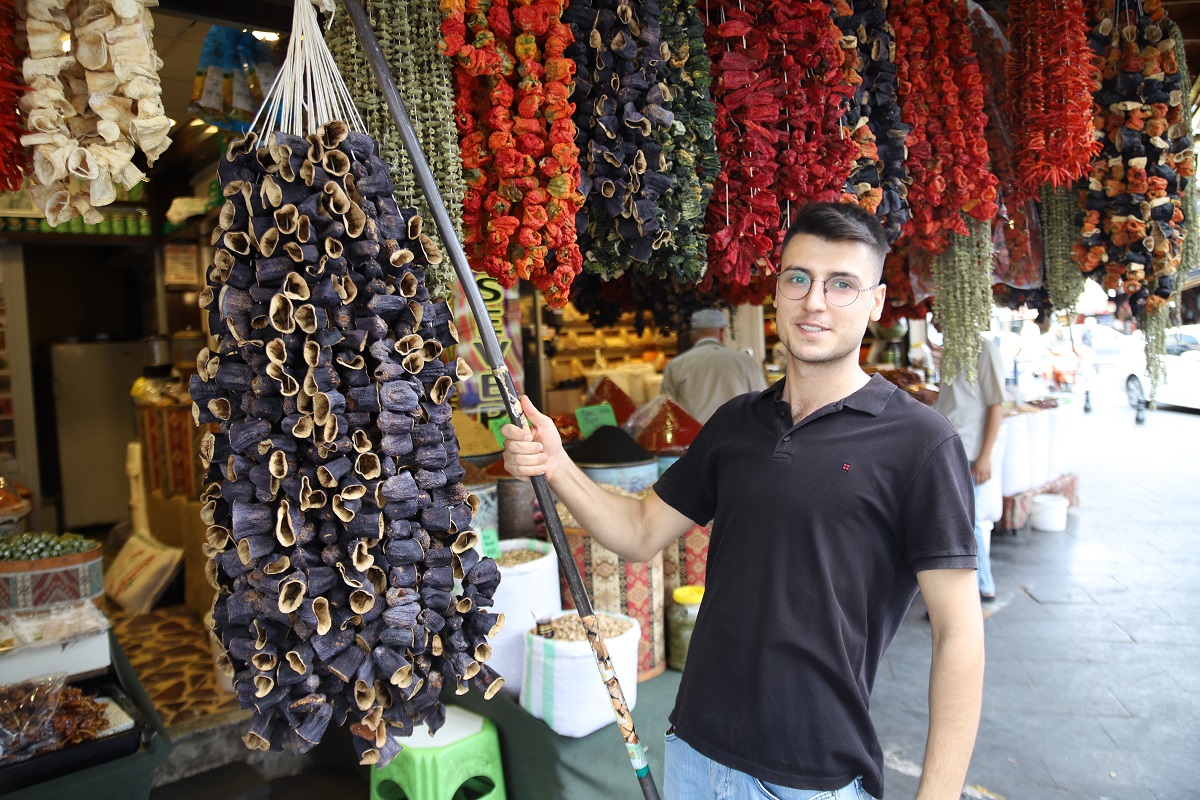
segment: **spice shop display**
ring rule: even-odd
[[[582,268],[582,257],[576,239],[576,213],[581,203],[579,154],[569,98],[576,64],[564,54],[575,38],[561,19],[563,0],[540,0],[510,9],[507,0],[494,0],[486,13],[468,13],[460,0],[443,5],[442,48],[454,65],[455,109],[467,190],[463,202],[464,249],[473,267],[494,277],[506,288],[521,278],[532,281],[555,309],[567,303],[571,282]]]
[[[20,142],[32,156],[30,195],[52,228],[80,216],[89,224],[99,223],[104,217],[97,209],[115,201],[117,183],[129,190],[146,177],[132,161],[136,149],[143,151],[150,166],[169,147],[171,122],[164,112],[157,69],[161,63],[152,46],[153,18],[141,0],[100,0],[87,4],[68,4],[60,0],[30,0],[18,6],[20,33],[27,42],[28,56],[23,64],[23,82],[30,90],[19,99],[27,131]],[[70,37],[71,50],[64,54],[63,37]]]
[[[453,224],[461,236],[462,203],[466,188],[455,120],[454,89],[450,63],[438,50],[442,17],[436,3],[400,1],[365,5],[372,27],[390,67]],[[370,71],[360,43],[347,14],[334,13],[325,37],[350,93],[392,174],[395,200],[402,207],[415,207],[424,219],[430,219],[427,203],[415,180],[413,165],[391,120],[379,85]],[[449,299],[454,279],[452,267],[446,261],[428,266],[425,278],[432,297]],[[431,230],[429,234],[440,248],[440,235]]]
[[[435,731],[446,718],[439,696],[443,686],[476,687],[490,698],[503,681],[485,662],[492,651],[487,640],[503,623],[486,609],[500,579],[496,564],[478,553],[479,535],[469,527],[477,500],[463,487],[450,405],[455,380],[467,377],[463,362],[443,363],[442,354],[455,338],[446,303],[431,301],[421,278],[434,249],[416,212],[396,207],[389,173],[370,137],[334,119],[306,136],[280,132],[233,142],[217,168],[226,200],[213,235],[215,255],[201,299],[220,347],[201,350],[190,386],[198,422],[220,421],[220,434],[205,436],[201,454],[209,482],[202,496],[210,581],[218,593],[213,609],[214,629],[227,651],[220,662],[244,707],[255,710],[243,742],[253,749],[305,752],[315,746],[329,724],[348,724],[362,764],[387,764],[400,748],[395,739],[423,722]],[[332,74],[311,4],[297,2],[293,38],[277,87],[301,85],[305,75]],[[295,131],[305,124],[280,95],[265,117]],[[353,118],[353,108],[333,106]],[[326,100],[338,89],[324,86]]]

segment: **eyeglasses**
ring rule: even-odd
[[[862,292],[877,288],[880,284],[865,287],[861,287],[855,279],[847,277],[837,277],[826,280],[815,280],[806,273],[798,270],[787,270],[778,277],[777,282],[780,292],[787,298],[793,300],[801,300],[807,297],[814,283],[821,283],[827,302],[840,308],[853,304]]]

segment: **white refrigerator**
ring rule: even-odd
[[[66,530],[93,525],[110,524],[129,518],[129,487],[125,469],[127,442],[136,439],[135,411],[130,393],[133,382],[142,374],[144,346],[140,342],[56,344],[51,347],[61,484],[61,529]]]

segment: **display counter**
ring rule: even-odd
[[[1058,395],[1048,401],[1034,401],[1038,405],[1027,405],[1006,415],[993,455],[993,475],[999,474],[999,491],[980,499],[991,506],[998,531],[1012,532],[1023,528],[1029,521],[1033,498],[1039,494],[1058,494],[1066,497],[1072,507],[1079,505],[1078,486],[1073,455],[1076,451],[1078,420],[1083,402],[1069,395]]]
[[[493,721],[499,733],[507,796],[514,798],[569,798],[573,800],[609,800],[615,797],[631,797],[638,793],[637,781],[615,722],[582,738],[571,738],[557,735],[542,721],[530,715],[516,701],[501,694],[488,701],[474,691],[458,697],[448,690],[443,696],[445,702],[463,707]],[[662,789],[664,736],[681,677],[681,672],[670,670],[637,685],[637,703],[632,713],[637,733],[647,749],[647,760],[657,785]]]

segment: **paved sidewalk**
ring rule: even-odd
[[[1015,800],[1190,800],[1200,797],[1200,462],[1200,413],[1166,408],[1147,413],[1147,424],[1137,427],[1114,372],[1102,372],[1093,383],[1093,413],[1082,418],[1076,461],[1082,507],[1072,510],[1067,531],[1059,534],[1025,530],[993,540],[992,561],[999,596],[986,612],[987,670],[982,722],[964,797]],[[929,630],[919,598],[883,662],[874,692],[873,713],[887,758],[887,799],[913,798],[922,759],[927,718],[926,690],[930,653]]]

